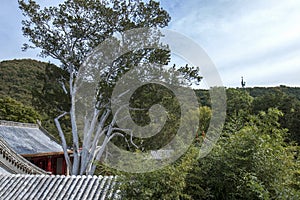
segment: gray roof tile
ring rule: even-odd
[[[0,169],[3,169],[9,173],[20,174],[47,174],[47,172],[39,168],[18,154],[0,137]],[[3,173],[3,170],[0,170],[0,174]]]
[[[10,172],[6,170],[3,166],[2,167],[0,163],[0,174],[10,174]]]
[[[47,135],[37,127],[31,127],[17,126],[13,126],[0,124],[0,137],[1,137],[8,143],[11,148],[19,154],[34,154],[39,153],[58,152],[62,152],[63,150],[61,146],[49,136]]]
[[[0,199],[22,199],[27,200],[37,199],[41,200],[52,199],[62,200],[75,199],[85,200],[86,199],[90,200],[97,199],[106,199],[110,197],[117,198],[116,181],[116,177],[112,176],[70,176],[58,175],[54,176],[46,175],[24,175],[18,174],[16,175],[0,174]]]

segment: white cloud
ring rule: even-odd
[[[298,56],[300,52],[300,1],[296,0],[270,0],[266,1],[258,0],[188,0],[184,1],[180,0],[160,0],[162,6],[168,10],[173,18],[169,28],[178,31],[192,38],[202,46],[215,63],[226,86],[239,86],[240,76],[245,76],[251,86],[274,84],[274,85],[285,84],[289,84],[300,85],[298,76],[300,67],[300,60]],[[16,1],[4,1],[0,8],[0,41],[1,51],[0,60],[28,57],[36,58],[37,51],[21,52],[22,43],[28,41],[22,36],[21,27],[21,21],[22,17]],[[63,0],[56,0],[49,2],[40,1],[43,5],[56,5]]]
[[[213,1],[199,0],[188,0],[175,10],[171,10],[175,20],[171,24],[171,28],[181,32],[191,37],[199,43],[207,52],[216,64],[226,86],[239,86],[240,76],[253,77],[252,87],[258,84],[263,85],[284,83],[291,84],[300,84],[299,80],[295,75],[291,81],[290,75],[299,72],[300,64],[300,60],[294,55],[300,51],[300,1],[283,1],[276,0],[262,1],[256,0],[250,1],[242,0],[219,0]],[[162,1],[165,5],[172,4],[172,1]],[[293,59],[288,56],[294,54]],[[284,73],[281,68],[285,69]],[[258,77],[261,79],[254,79]]]

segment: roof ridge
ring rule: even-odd
[[[117,176],[108,176],[84,175],[80,176],[48,175],[35,175],[13,174],[9,175],[5,174],[0,174],[0,193],[1,199],[38,199],[42,200],[51,199],[79,199],[86,200],[91,199],[95,200],[106,199],[119,199],[119,185],[117,182]]]
[[[40,127],[36,124],[32,123],[28,123],[18,122],[12,121],[0,120],[0,125],[5,126],[21,127],[32,128],[38,128]]]
[[[16,173],[20,172],[32,174],[47,174],[47,172],[39,168],[18,154],[0,137],[0,152],[1,156],[3,159],[0,163],[5,166],[5,167],[11,169],[9,170]],[[14,169],[10,167],[12,166],[15,168]]]
[[[99,179],[108,178],[110,179],[115,178],[118,176],[108,175],[109,176],[105,175],[87,175],[60,175],[44,174],[0,174],[0,176],[4,176],[17,177],[48,177],[65,178],[88,178],[86,179],[94,178]]]

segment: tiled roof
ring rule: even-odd
[[[24,174],[47,174],[47,172],[39,168],[21,156],[19,155],[12,149],[9,146],[5,141],[0,138],[0,173],[5,173]]]
[[[3,165],[2,167],[0,164],[0,174],[10,174],[8,170],[5,169]]]
[[[63,150],[61,146],[48,135],[40,129],[37,125],[33,124],[29,124],[19,123],[12,122],[0,121],[0,135],[8,144],[11,148],[19,154],[35,154],[39,153],[58,152],[62,152]]]
[[[42,200],[50,199],[61,200],[61,199],[68,200],[68,199],[73,200],[79,199],[78,200],[118,199],[116,181],[116,177],[112,176],[68,176],[58,175],[54,176],[46,175],[8,175],[0,174],[0,199],[14,199],[31,200],[35,199]]]

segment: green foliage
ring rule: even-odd
[[[189,85],[196,84],[194,85],[199,85],[199,84],[202,79],[203,78],[199,76],[199,67],[189,67],[187,63],[185,66],[181,67],[178,71],[182,73],[185,78],[185,79],[189,81]]]
[[[143,139],[135,138],[134,142],[139,146],[139,149],[143,151],[159,149],[169,143],[170,140],[174,137],[179,126],[180,112],[180,106],[178,100],[176,100],[175,95],[168,89],[158,84],[146,84],[135,91],[131,99],[130,107],[134,108],[131,112],[131,116],[135,123],[141,126],[144,126],[150,123],[151,120],[149,114],[149,110],[153,105],[158,104],[162,106],[166,109],[167,119],[165,124],[161,131],[152,137]]]
[[[1,86],[0,91],[0,98],[10,97],[22,103],[26,106],[32,107],[39,115],[43,126],[58,139],[58,136],[56,128],[53,120],[58,114],[62,110],[68,109],[69,105],[69,96],[62,90],[61,84],[64,83],[68,89],[66,81],[68,74],[56,66],[52,64],[29,59],[23,59],[21,60],[12,60],[0,62],[0,82]],[[68,130],[69,124],[65,118],[63,124],[64,129]],[[36,123],[36,120],[32,121]]]
[[[123,185],[124,198],[136,200],[135,196],[144,199],[183,199],[187,198],[196,199],[298,199],[300,188],[300,160],[299,147],[287,143],[287,138],[298,140],[293,137],[298,135],[300,120],[300,107],[296,89],[291,90],[295,96],[291,96],[287,87],[284,92],[270,88],[264,90],[260,93],[253,93],[257,90],[250,91],[250,94],[257,95],[251,104],[252,99],[245,90],[249,88],[240,91],[229,89],[228,95],[230,110],[227,117],[226,128],[223,136],[210,154],[198,162],[181,160],[161,170],[145,174],[126,174],[126,180],[133,180]],[[52,133],[56,130],[51,121],[59,111],[69,108],[69,98],[61,88],[60,82],[67,78],[68,74],[53,65],[32,60],[14,60],[0,62],[0,81],[2,86],[0,90],[0,113],[1,119],[25,122],[36,122],[36,119],[40,119]],[[147,108],[148,104],[154,101],[176,111],[176,102],[167,99],[173,95],[163,89],[156,95],[154,88],[146,87],[135,93],[136,101],[131,105]],[[200,107],[201,130],[206,129],[211,111],[209,107]],[[208,91],[195,91],[203,105],[209,105],[209,96]],[[146,109],[143,114],[144,118],[137,119],[137,123],[146,123],[149,116]],[[149,149],[156,145],[153,139],[143,146]],[[174,112],[168,119],[175,120],[178,113]],[[105,169],[102,173],[116,174],[110,169]],[[284,115],[273,109],[269,107],[277,107]],[[68,125],[66,117],[64,124],[67,130]],[[153,101],[143,101],[153,97]],[[257,115],[250,115],[251,111]],[[68,89],[68,83],[64,83]]]
[[[54,124],[54,118],[58,116],[63,110],[68,110],[70,107],[70,97],[67,91],[69,87],[67,80],[69,76],[67,72],[52,64],[46,63],[43,74],[40,75],[40,79],[42,84],[42,89],[32,88],[32,103],[35,108],[41,113],[43,117],[42,121],[42,125],[51,133],[59,139],[58,135],[57,130]],[[65,117],[61,119],[63,131],[64,129],[66,133],[66,139],[68,144],[71,144],[70,130],[71,124],[70,126],[69,116],[65,116]]]
[[[253,97],[251,97],[249,93],[243,90],[239,90],[230,88],[226,90],[227,98],[227,115],[230,116],[236,115],[241,111],[249,114],[251,112],[251,108],[253,99]]]
[[[151,0],[146,2],[142,0],[123,1],[117,0],[67,0],[55,7],[50,7],[42,8],[34,1],[18,0],[20,8],[25,18],[22,22],[23,26],[22,29],[24,36],[28,38],[30,44],[24,44],[24,50],[31,48],[41,48],[41,56],[49,56],[60,61],[64,70],[70,73],[69,80],[69,92],[71,100],[71,109],[68,109],[71,119],[74,154],[72,174],[78,174],[80,168],[80,173],[85,172],[87,164],[94,156],[86,156],[95,153],[90,151],[94,139],[99,138],[85,137],[83,144],[83,156],[79,158],[79,153],[77,154],[79,147],[79,136],[84,130],[80,129],[85,121],[77,118],[78,127],[76,123],[75,108],[75,94],[80,88],[73,87],[79,69],[93,49],[116,33],[120,33],[122,40],[110,39],[117,44],[127,44],[126,50],[130,47],[134,47],[138,44],[132,44],[129,38],[133,35],[126,36],[125,31],[136,28],[153,28],[151,37],[143,33],[147,44],[158,44],[161,35],[157,28],[167,26],[170,20],[170,16],[165,10],[161,8],[159,2]],[[149,48],[139,49],[140,46],[131,52],[127,52],[113,60],[112,63],[105,63],[107,57],[113,57],[119,52],[125,50],[117,45],[119,49],[115,49],[110,46],[106,49],[107,53],[112,53],[108,56],[102,56],[105,69],[101,73],[94,81],[99,85],[96,92],[97,103],[95,104],[99,114],[96,118],[104,120],[106,122],[99,122],[105,126],[115,126],[115,122],[110,115],[108,118],[102,117],[111,112],[110,103],[112,90],[119,78],[139,63],[155,62],[165,64],[169,61],[169,52],[158,49]],[[189,68],[194,79],[198,76],[198,69],[194,69],[189,67],[185,69],[184,73],[188,73]],[[102,128],[106,131],[104,136],[108,138],[113,134],[110,129]],[[63,141],[64,134],[60,131]],[[94,167],[91,171],[86,173],[93,173]],[[103,154],[99,153],[97,159]],[[157,68],[162,68],[162,66],[157,66]]]
[[[284,115],[280,117],[279,121],[282,126],[283,127],[289,129],[290,134],[289,139],[293,141],[295,141],[300,144],[300,124],[299,126],[300,118],[300,102],[296,97],[290,96],[285,93],[281,90],[280,89],[276,89],[271,93],[267,93],[258,97],[255,98],[253,104],[253,113],[257,113],[261,111],[267,111],[269,107],[273,107],[278,109],[282,111]]]
[[[191,147],[187,153],[174,163],[159,170],[153,172],[137,174],[122,173],[121,176],[124,177],[120,180],[121,184],[120,189],[120,194],[123,199],[142,199],[146,200],[159,199],[169,200],[190,199],[189,195],[185,194],[184,190],[186,186],[185,181],[187,175],[196,161],[195,157],[196,157],[198,152],[197,148]]]
[[[240,130],[245,124],[248,119],[248,115],[252,113],[252,107],[253,97],[251,97],[247,91],[236,89],[230,88],[226,90],[227,96],[226,122],[225,125],[224,130],[227,131],[227,130],[233,133]]]
[[[212,112],[210,108],[206,106],[201,106],[199,109],[199,114],[200,114],[199,118],[200,122],[199,123],[199,127],[201,132],[207,132],[212,114]]]
[[[267,94],[277,92],[275,91],[280,91],[292,97],[294,97],[300,100],[300,91],[299,87],[290,87],[282,85],[278,86],[280,87],[261,87],[245,88],[244,90],[248,91],[252,97],[253,95],[254,99],[255,97],[259,97]]]
[[[57,7],[51,7],[42,9],[34,0],[27,3],[23,0],[19,0],[19,6],[26,18],[23,22],[23,29],[24,36],[29,38],[29,41],[35,46],[32,48],[38,47],[42,49],[41,55],[46,56],[50,56],[61,61],[64,68],[71,72],[78,69],[90,51],[115,32],[122,32],[133,28],[150,27],[165,27],[171,19],[166,11],[159,7],[159,3],[151,0],[147,4],[140,0],[129,1],[109,0],[66,0]],[[32,46],[26,43],[23,49],[27,49]]]
[[[3,97],[5,98],[0,98],[0,119],[3,120],[19,122],[30,123],[36,123],[38,119],[39,121],[41,118],[41,117],[32,107],[28,106],[26,106],[20,102],[17,101],[9,97]]]
[[[25,59],[23,60],[16,60],[4,61],[0,62],[0,95],[1,97],[5,96],[9,96],[14,99],[28,105],[32,106],[32,100],[33,96],[32,94],[33,90],[42,90],[43,84],[42,82],[46,63],[40,62],[35,60]]]
[[[221,139],[210,154],[206,157],[200,160],[198,165],[199,169],[192,171],[200,177],[197,181],[201,189],[199,193],[193,193],[193,199],[293,199],[298,199],[300,194],[298,188],[300,187],[290,183],[296,183],[296,173],[299,168],[299,164],[295,160],[295,146],[288,145],[284,140],[287,130],[280,128],[278,118],[283,114],[275,109],[269,109],[268,113],[262,112],[257,115],[251,116],[249,121],[242,129],[235,133],[227,132]],[[196,183],[187,180],[188,186]]]
[[[202,106],[206,106],[210,107],[211,105],[209,91],[207,90],[195,89],[197,90],[194,90],[196,95],[198,99],[199,104]]]

